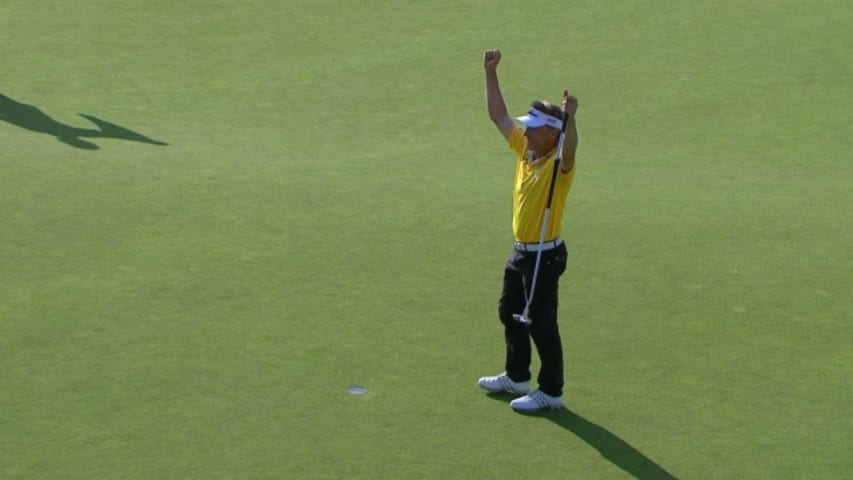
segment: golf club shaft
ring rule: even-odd
[[[542,248],[547,228],[548,219],[550,215],[550,207],[547,207],[544,213],[540,234],[539,246],[535,262],[533,275],[529,294],[527,296],[527,301],[522,316],[527,317],[529,313],[529,309],[535,292],[536,282],[542,254]]]

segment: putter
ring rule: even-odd
[[[562,152],[567,125],[568,115],[564,112],[562,116],[562,126],[557,148],[555,159],[546,206],[542,219],[538,248],[534,268],[529,294],[525,291],[526,303],[522,314],[513,314],[513,319],[521,323],[529,326],[533,322],[529,315],[529,310],[533,300],[542,253],[542,249],[547,228],[554,189],[557,175],[562,157]]]

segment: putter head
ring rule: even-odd
[[[523,314],[513,314],[512,316],[514,320],[525,325],[531,325],[532,321],[527,315]]]

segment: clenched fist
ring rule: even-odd
[[[484,68],[488,70],[495,70],[501,58],[501,54],[500,50],[495,49],[491,50],[486,50],[483,57],[484,63]]]
[[[562,97],[562,105],[563,109],[569,116],[573,117],[577,110],[579,105],[577,97],[570,95],[569,90],[564,90]]]

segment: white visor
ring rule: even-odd
[[[534,128],[544,126],[548,126],[560,130],[562,129],[562,121],[556,118],[534,108],[531,108],[526,115],[521,117],[517,117],[516,119],[527,127],[530,128]]]

